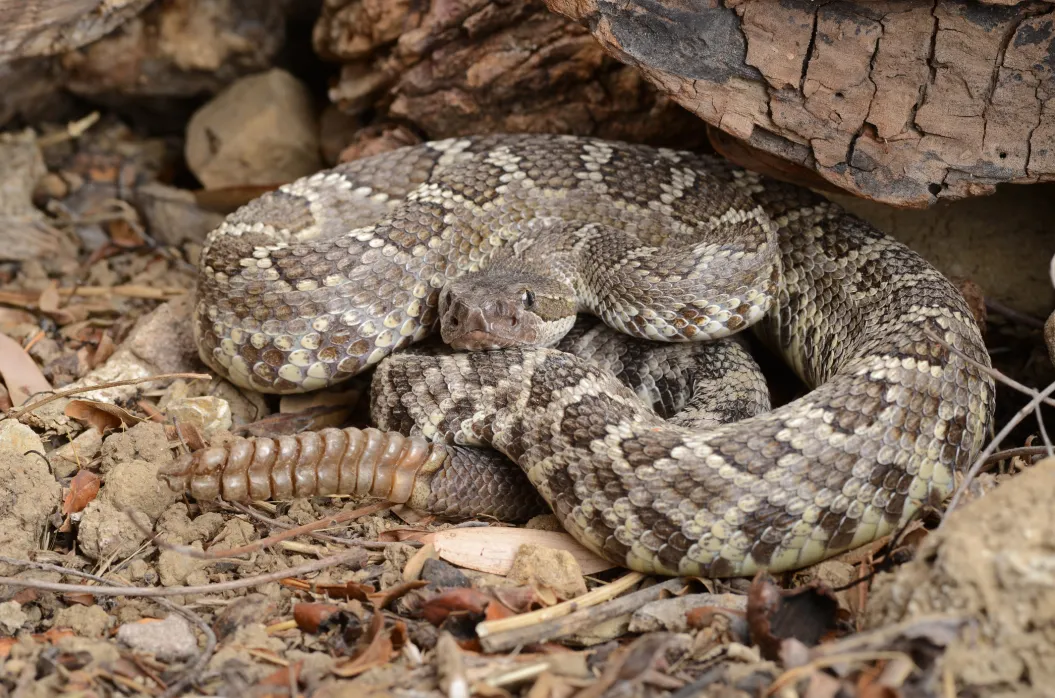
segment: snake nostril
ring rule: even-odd
[[[512,327],[516,327],[518,323],[518,320],[516,316],[513,316],[511,319],[510,326]]]
[[[460,322],[457,317],[453,317],[449,320],[451,327],[455,327],[459,326]]]

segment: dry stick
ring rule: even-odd
[[[392,507],[394,504],[386,502],[378,502],[352,511],[339,513],[333,516],[302,525],[239,547],[217,551],[202,551],[189,546],[175,544],[156,538],[157,534],[136,519],[134,510],[127,508],[124,511],[133,524],[148,536],[154,544],[163,549],[172,550],[193,558],[211,560],[234,557],[259,551],[266,546],[275,544],[294,537],[381,511]],[[354,544],[354,541],[347,540],[346,544]]]
[[[48,403],[72,395],[112,388],[171,379],[199,379],[212,380],[212,375],[196,373],[169,373],[124,380],[101,383],[93,386],[80,386],[59,391],[47,397],[7,414],[5,418],[17,419],[30,412],[35,410]]]
[[[160,696],[164,698],[169,698],[178,694],[198,676],[214,653],[217,645],[217,638],[210,626],[197,614],[164,598],[157,598],[155,603],[188,619],[202,631],[206,639],[206,646],[198,655],[193,663],[175,683],[170,684]],[[6,556],[0,556],[0,561],[19,566],[30,567],[91,580],[109,586],[118,586],[113,581],[97,575],[49,563],[17,559]]]
[[[953,511],[971,482],[982,469],[990,456],[997,449],[1004,438],[1027,416],[1039,405],[1041,401],[1055,391],[1055,381],[1034,397],[1000,430],[978,457],[975,462],[965,475],[964,479],[947,507],[939,528],[943,525],[949,513]]]
[[[86,585],[56,583],[9,577],[0,577],[0,585],[31,588],[59,593],[84,593],[96,596],[161,597],[216,593],[255,586],[292,577],[298,575],[317,571],[349,561],[359,556],[359,550],[351,550],[335,555],[281,570],[238,580],[204,585],[166,588],[121,586],[105,587],[97,587]]]
[[[533,625],[567,615],[579,610],[611,600],[634,586],[645,578],[644,574],[637,572],[631,572],[613,582],[599,587],[576,598],[546,608],[501,619],[479,623],[476,628],[478,637],[482,638]]]
[[[1025,313],[1020,312],[993,299],[989,298],[985,298],[984,302],[988,310],[1020,322],[1034,328],[1041,329],[1044,327],[1044,321]]]
[[[994,453],[988,459],[986,465],[1001,461],[1018,457],[1029,457],[1043,455],[1048,455],[1049,451],[1047,446],[1026,446],[1002,450]]]
[[[1041,413],[1040,403],[1038,402],[1034,407],[1034,411],[1042,441],[1043,441],[1049,457],[1055,456],[1055,452],[1047,433],[1046,426]]]
[[[420,548],[424,545],[419,541],[386,542],[382,541],[367,541],[360,538],[349,538],[325,534],[314,531],[310,531],[306,534],[321,541],[346,545],[351,544],[370,550],[383,550],[398,544],[402,544]],[[223,502],[232,508],[266,525],[286,530],[296,528],[291,525],[266,516],[253,508],[237,502]],[[327,520],[332,526],[333,520]]]
[[[568,635],[635,610],[644,604],[661,598],[664,592],[677,593],[687,587],[688,582],[679,578],[673,578],[595,607],[587,608],[559,618],[495,635],[479,638],[485,652],[493,652],[504,651],[518,646],[549,641]]]

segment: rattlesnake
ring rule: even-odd
[[[639,571],[720,576],[799,567],[878,538],[905,521],[923,503],[938,503],[952,491],[953,473],[979,452],[990,425],[995,392],[980,331],[955,287],[914,252],[807,190],[769,180],[708,156],[569,136],[521,135],[453,139],[408,147],[339,166],[282,187],[235,212],[210,236],[202,253],[195,335],[204,361],[239,385],[279,394],[329,386],[375,366],[371,409],[379,428],[414,432],[414,438],[381,442],[376,432],[330,431],[257,447],[250,441],[184,458],[168,475],[174,487],[197,481],[203,494],[220,494],[219,478],[280,469],[302,485],[285,493],[361,491],[426,506],[438,498],[479,498],[493,465],[466,464],[464,445],[490,444],[517,463],[571,534],[601,555]],[[594,311],[615,328],[653,341],[676,342],[721,336],[749,325],[814,390],[768,413],[705,430],[667,422],[652,412],[633,390],[576,355],[546,347],[463,353],[397,351],[432,334],[445,283],[546,238],[554,249],[563,235],[580,240],[609,235],[616,243],[591,247],[606,280],[580,284],[574,306]],[[722,288],[706,300],[695,296],[697,284],[716,280]],[[356,483],[333,463],[361,459]],[[459,467],[473,476],[459,481]]]

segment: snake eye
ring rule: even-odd
[[[525,290],[522,296],[522,300],[525,308],[529,309],[533,307],[535,303],[535,297],[534,293],[530,290]]]

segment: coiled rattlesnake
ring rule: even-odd
[[[994,394],[991,378],[948,347],[986,365],[990,362],[977,326],[954,286],[915,253],[806,190],[762,178],[707,156],[573,137],[527,135],[455,139],[402,149],[350,163],[285,186],[241,208],[211,235],[203,252],[195,332],[203,360],[238,384],[267,392],[297,392],[334,384],[379,363],[373,386],[373,416],[382,429],[410,430],[438,443],[491,444],[518,464],[570,533],[602,555],[638,570],[686,574],[729,575],[799,567],[877,538],[905,520],[921,503],[941,501],[952,490],[953,474],[978,452],[989,430]],[[398,352],[435,329],[441,290],[448,280],[487,266],[496,253],[559,234],[618,242],[589,248],[599,281],[586,283],[576,302],[622,331],[662,342],[717,337],[750,325],[814,390],[769,413],[705,430],[660,420],[629,388],[574,355],[542,347],[448,355]],[[438,469],[458,470],[457,457],[419,459],[403,488],[423,503]],[[311,469],[354,439],[333,437],[326,447],[289,445]],[[225,466],[216,455],[181,466],[216,471]],[[714,281],[721,288],[705,301],[697,289]]]

